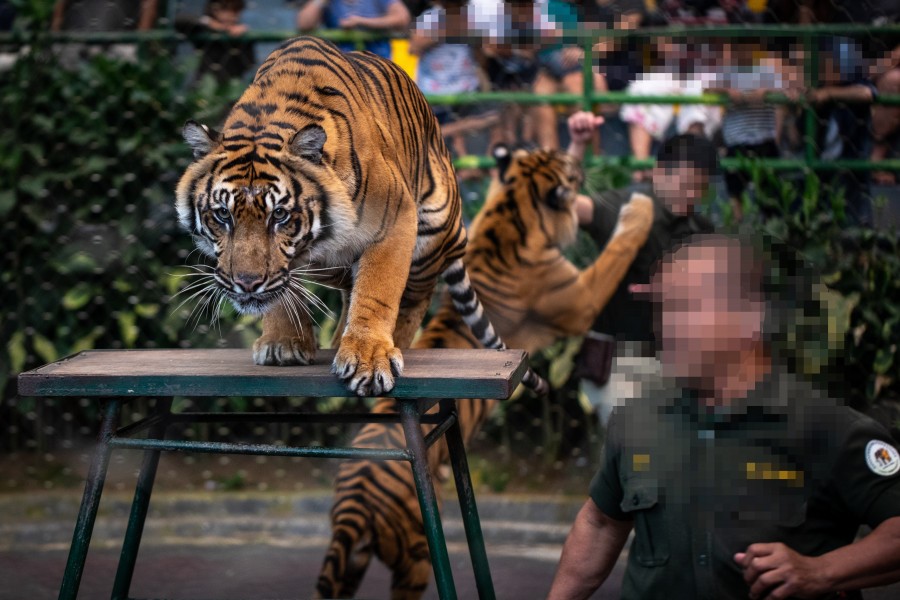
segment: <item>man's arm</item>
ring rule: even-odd
[[[735,554],[734,559],[743,568],[745,581],[750,585],[750,597],[779,599],[788,597],[813,598],[830,593],[885,585],[900,581],[900,517],[894,517],[883,522],[863,539],[818,557],[811,557],[800,555],[781,543],[753,544],[745,552]]]
[[[615,564],[633,526],[633,521],[619,521],[608,516],[602,512],[593,500],[589,498],[579,512],[565,543],[558,568],[547,600],[571,600],[586,599],[605,581]]]
[[[68,0],[57,0],[54,7],[51,23],[51,31],[61,31],[68,2]]]
[[[138,26],[138,30],[143,31],[152,30],[155,26],[157,20],[158,10],[158,0],[142,0],[140,7],[140,13]]]
[[[604,122],[604,118],[587,111],[578,111],[569,117],[567,123],[570,136],[570,143],[567,150],[568,154],[577,160],[580,164],[583,160],[587,145],[593,141],[595,135],[597,135],[597,128]]]
[[[853,84],[845,86],[835,86],[819,88],[810,90],[807,94],[807,99],[812,103],[822,103],[831,101],[840,102],[857,102],[870,103],[874,100],[874,95],[872,90],[869,86],[861,84]]]
[[[297,14],[297,28],[301,31],[310,31],[319,27],[322,20],[322,15],[328,0],[308,0],[299,10]]]
[[[346,28],[361,27],[365,27],[371,29],[404,29],[408,27],[411,22],[411,14],[403,2],[399,0],[395,0],[388,7],[384,15],[377,17],[369,17],[351,16],[341,21],[341,26]]]

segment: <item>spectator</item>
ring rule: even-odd
[[[538,69],[532,90],[537,94],[551,94],[560,92],[576,94],[584,93],[583,70],[584,50],[581,46],[568,43],[551,43],[538,52]],[[581,30],[590,28],[590,23],[585,17],[585,9],[588,4],[564,0],[547,0],[543,5],[542,23],[544,28],[542,38],[551,40],[576,34]],[[533,107],[536,141],[541,148],[558,148],[557,117],[554,107],[550,104],[540,104]],[[603,76],[594,73],[591,89],[598,90],[604,89]]]
[[[801,0],[795,16],[800,23],[806,24],[829,23],[843,23],[863,25],[887,25],[900,21],[900,4],[895,0]],[[869,68],[869,79],[878,94],[900,94],[900,72],[896,68],[900,53],[890,50],[897,44],[895,36],[878,33],[869,33],[855,40],[844,39],[839,42],[848,53],[877,58]],[[868,156],[869,160],[878,161],[887,158],[892,149],[892,143],[900,125],[900,108],[874,104],[871,108],[871,124],[872,146]],[[892,173],[877,171],[871,173],[872,180],[880,184],[892,184],[897,181]]]
[[[724,43],[722,61],[724,66],[717,75],[714,86],[706,91],[727,95],[732,103],[726,108],[722,124],[722,134],[728,157],[767,158],[778,158],[779,154],[776,106],[765,103],[765,94],[784,90],[779,71],[771,64],[759,63],[754,58],[755,46],[748,40],[740,39]],[[725,182],[735,215],[739,220],[742,215],[742,197],[750,179],[750,173],[741,169],[725,173]],[[768,186],[764,189],[755,191],[773,196],[777,191]]]
[[[615,92],[624,90],[637,76],[643,69],[642,43],[636,38],[601,38],[592,48],[595,54],[594,67],[599,76],[597,82],[597,91],[604,92],[611,91]],[[602,29],[633,30],[640,26],[646,18],[646,9],[644,0],[613,0],[607,1],[597,0],[595,4],[596,8],[588,17]],[[611,109],[600,108],[604,114],[609,113]]]
[[[196,72],[197,78],[210,73],[219,83],[241,78],[256,64],[252,42],[233,40],[196,40],[194,45],[202,49],[201,60]],[[221,33],[238,38],[247,32],[247,26],[240,22],[241,14],[245,7],[245,0],[209,0],[206,4],[203,16],[198,18],[185,15],[177,16],[175,20],[175,30],[188,34],[208,32]]]
[[[833,37],[821,40],[819,51],[819,87],[808,91],[807,98],[815,107],[817,125],[816,130],[816,144],[821,160],[863,159],[868,157],[866,150],[869,135],[870,103],[878,94],[877,88],[866,76],[862,55],[857,44],[848,38]],[[831,184],[832,192],[843,194],[848,219],[852,224],[871,225],[873,217],[868,172],[822,171],[817,174],[822,180]],[[805,119],[799,119],[795,122],[801,136],[805,137]]]
[[[879,161],[889,158],[896,143],[897,134],[900,130],[900,107],[874,104],[871,108],[872,132],[872,148],[869,159],[873,161]],[[878,95],[886,94],[893,95],[900,94],[900,45],[885,54],[870,69],[870,80],[874,82]],[[873,182],[882,185],[895,185],[897,182],[895,173],[884,171],[875,171],[871,174]]]
[[[411,14],[402,0],[308,0],[300,9],[297,16],[297,28],[304,32],[308,32],[320,27],[331,29],[340,28],[350,30],[359,29],[383,33],[386,37],[392,30],[404,30],[411,24]],[[365,42],[365,49],[387,59],[391,59],[391,47],[388,38]],[[355,43],[339,43],[338,46],[344,51],[351,51],[356,49]]]
[[[483,46],[484,62],[492,91],[522,91],[531,90],[537,73],[537,55],[540,37],[540,10],[534,0],[508,0],[492,5],[482,2],[475,6],[480,12],[477,18],[485,22],[480,26],[490,30],[487,42]],[[534,127],[529,112],[517,103],[509,103],[502,108],[500,122],[490,133],[489,147],[502,143],[510,146],[534,142]]]
[[[129,0],[118,2],[111,2],[107,0],[56,0],[51,22],[51,31],[99,32],[144,31],[152,29],[155,25],[158,12],[158,0]],[[137,61],[137,45],[116,43],[104,45],[66,44],[61,48],[60,61],[63,66],[73,69],[80,61],[100,52],[124,60]]]
[[[666,259],[653,280],[653,296],[659,307],[660,358],[664,374],[673,379],[646,398],[616,410],[608,430],[602,462],[565,544],[549,600],[586,598],[607,579],[631,531],[635,529],[621,594],[622,599],[642,598],[861,598],[859,589],[900,581],[900,455],[887,430],[873,420],[835,402],[782,367],[770,349],[764,325],[771,310],[764,264],[748,245],[720,236],[698,237]],[[862,523],[874,529],[866,537],[854,541]]]
[[[580,225],[602,249],[615,228],[618,212],[634,190],[649,195],[655,201],[655,217],[648,240],[638,253],[629,270],[591,329],[598,335],[588,336],[576,360],[575,375],[582,377],[582,387],[593,402],[600,405],[601,418],[607,419],[613,403],[607,384],[612,355],[621,353],[623,343],[638,346],[633,350],[644,356],[653,356],[652,311],[650,302],[635,294],[648,283],[652,267],[678,243],[694,233],[707,233],[713,230],[712,223],[697,212],[696,206],[708,192],[711,178],[717,169],[717,154],[712,144],[703,138],[688,133],[674,137],[662,144],[649,182],[623,189],[606,192],[590,197],[579,195],[576,200],[576,209]],[[588,112],[578,112],[570,117],[568,123],[571,140],[568,153],[581,161],[586,147],[603,119]]]
[[[476,33],[477,22],[470,28],[467,0],[441,0],[436,6],[425,11],[418,20],[410,38],[410,53],[419,56],[416,81],[421,90],[427,94],[464,94],[481,90],[483,81],[475,48],[478,39],[473,39],[471,43],[445,42],[446,38],[463,38]],[[438,121],[443,128],[454,122],[458,125],[470,118],[484,124],[484,119],[474,119],[484,113],[484,109],[473,105],[432,107]],[[462,128],[457,127],[458,132],[451,136],[453,149],[458,156],[467,155]],[[472,173],[459,173],[467,176]]]
[[[712,105],[688,104],[677,106],[670,104],[624,104],[620,112],[621,118],[629,126],[629,139],[632,156],[639,160],[651,157],[654,144],[659,144],[669,135],[671,126],[675,123],[675,133],[682,134],[690,133],[710,139],[719,128],[722,116],[721,107]],[[627,93],[634,95],[672,95],[699,96],[714,78],[712,70],[696,69],[691,58],[688,45],[674,42],[671,38],[662,37],[656,40],[655,45],[661,64],[640,75],[627,87]],[[634,171],[635,182],[643,181],[649,174],[645,171]]]

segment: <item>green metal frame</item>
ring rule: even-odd
[[[99,437],[87,479],[59,596],[63,600],[77,597],[112,450],[138,449],[144,452],[111,597],[115,600],[129,599],[129,592],[161,451],[407,461],[411,466],[437,588],[441,599],[457,598],[428,460],[428,449],[446,436],[479,598],[491,600],[495,597],[462,439],[456,399],[508,399],[527,369],[527,354],[520,350],[409,349],[405,354],[406,370],[391,392],[398,408],[395,414],[288,412],[243,413],[171,412],[173,397],[270,396],[322,397],[347,396],[347,389],[330,371],[336,350],[318,350],[315,363],[298,368],[254,366],[243,349],[157,349],[153,350],[87,350],[18,375],[19,395],[33,397],[97,398],[104,402]],[[245,423],[401,423],[407,446],[391,448],[288,446],[275,443],[249,444],[166,439],[167,428],[177,423],[207,423],[217,421]],[[134,398],[158,398],[150,412],[128,425],[119,426],[123,403]],[[422,424],[434,425],[423,435]]]
[[[447,442],[479,598],[483,600],[495,600],[495,595],[455,403],[452,399],[425,402],[412,398],[398,398],[399,415],[272,413],[171,413],[171,398],[158,399],[152,413],[126,427],[118,427],[123,404],[132,398],[102,398],[105,404],[98,441],[88,475],[58,600],[73,600],[77,597],[106,475],[110,454],[115,449],[143,449],[144,453],[111,595],[111,600],[130,600],[130,588],[161,452],[166,451],[330,458],[341,458],[408,461],[411,465],[439,596],[443,600],[457,599],[457,595],[441,521],[437,499],[427,460],[427,450],[446,435]],[[381,449],[346,447],[336,448],[166,440],[165,431],[174,423],[206,423],[212,421],[279,423],[284,422],[401,422],[407,441],[407,449]],[[438,414],[423,414],[435,401],[440,403]],[[435,428],[426,435],[422,434],[421,424],[434,424]],[[146,431],[149,437],[136,439],[130,436]]]
[[[521,104],[540,104],[579,105],[586,110],[599,103],[616,104],[690,104],[727,105],[731,101],[724,96],[709,94],[689,97],[670,95],[648,96],[630,95],[624,92],[594,93],[592,85],[591,46],[599,38],[651,38],[663,36],[679,39],[727,38],[734,39],[787,38],[802,42],[808,58],[805,71],[807,86],[814,87],[817,77],[817,53],[813,52],[815,41],[820,36],[859,36],[877,34],[890,34],[900,37],[900,25],[769,25],[753,26],[732,25],[689,27],[680,26],[627,30],[602,30],[569,32],[559,41],[583,45],[585,52],[583,67],[584,87],[581,94],[566,93],[539,95],[528,92],[492,92],[438,95],[425,95],[431,104],[460,105],[487,102],[507,102]],[[803,159],[758,159],[757,162],[777,170],[813,169],[818,170],[900,170],[900,158],[875,162],[865,160],[820,161],[816,158],[815,139],[816,121],[813,107],[804,100],[791,100],[783,94],[766,95],[766,102],[776,104],[798,104],[804,106],[807,133]],[[82,33],[76,32],[42,33],[53,41],[67,41],[92,44],[174,42],[188,40],[185,35],[162,29],[144,32]],[[367,40],[384,39],[384,35],[361,31],[317,30],[314,35],[334,41],[354,42],[360,50]],[[653,159],[637,160],[626,157],[588,156],[585,160],[589,166],[614,165],[632,169],[646,169],[654,163]],[[299,34],[295,30],[247,32],[242,38],[251,41],[283,41]],[[454,162],[458,168],[489,167],[494,165],[493,158],[486,156],[464,156]],[[0,44],[28,44],[29,36],[22,32],[0,34]],[[873,100],[875,104],[900,106],[900,95],[883,95]],[[720,161],[724,169],[748,168],[745,162],[733,157]],[[225,40],[232,39],[222,34],[196,34],[191,39]],[[464,38],[448,40],[463,42]]]

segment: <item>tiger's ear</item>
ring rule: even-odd
[[[314,163],[321,164],[323,149],[327,137],[323,128],[317,125],[308,125],[294,135],[289,144],[290,149],[293,153]]]
[[[497,164],[499,175],[501,181],[505,181],[506,172],[511,162],[512,153],[508,147],[505,144],[499,143],[492,148],[491,153]]]
[[[195,159],[201,158],[209,153],[218,142],[218,133],[210,130],[208,126],[199,123],[193,120],[188,120],[183,127],[182,134],[186,142],[192,150]]]

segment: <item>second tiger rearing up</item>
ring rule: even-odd
[[[221,134],[190,121],[183,132],[196,157],[178,183],[176,206],[181,224],[193,234],[200,249],[218,260],[213,277],[240,313],[263,314],[263,335],[254,343],[253,356],[257,364],[309,364],[317,350],[311,317],[299,305],[297,274],[341,288],[345,301],[332,346],[338,347],[332,368],[354,394],[375,395],[391,391],[404,366],[400,348],[408,347],[424,316],[439,276],[444,275],[459,306],[470,316],[466,319],[486,347],[502,347],[471,289],[462,261],[466,242],[457,183],[448,152],[431,109],[413,81],[395,64],[368,53],[342,53],[331,42],[304,36],[282,45],[268,57],[228,116]],[[533,387],[539,381],[529,372],[526,382]]]

